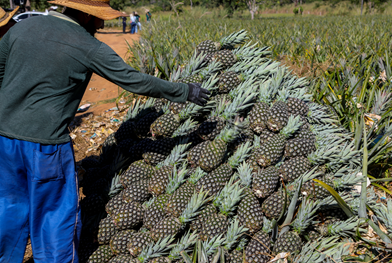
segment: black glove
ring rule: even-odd
[[[188,98],[187,100],[196,104],[200,106],[204,106],[209,98],[209,96],[208,95],[212,94],[207,89],[201,88],[201,84],[197,83],[190,83],[189,85],[188,83],[189,91]]]

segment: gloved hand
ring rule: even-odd
[[[187,100],[196,104],[200,106],[204,106],[209,98],[209,96],[208,95],[212,94],[207,89],[201,88],[201,84],[197,83],[190,83],[189,85],[188,83],[189,91],[188,98]]]

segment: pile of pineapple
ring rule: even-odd
[[[82,181],[83,191],[86,196],[82,201],[83,229],[79,254],[81,262],[102,263],[133,262],[268,262],[274,258],[288,259],[292,262],[341,262],[341,258],[349,253],[349,245],[356,231],[364,231],[353,218],[344,213],[326,188],[321,185],[326,184],[340,193],[353,210],[358,209],[358,193],[352,190],[353,185],[361,181],[361,153],[356,150],[350,133],[339,127],[333,109],[311,102],[311,96],[307,92],[308,80],[292,75],[286,67],[268,59],[269,51],[247,41],[247,33],[243,29],[215,42],[208,40],[201,43],[187,65],[180,66],[171,76],[171,81],[186,83],[202,83],[202,87],[211,91],[212,95],[207,105],[203,107],[190,103],[176,103],[161,99],[149,99],[145,102],[138,101],[129,110],[123,123],[116,133],[109,136],[103,145],[100,160],[84,159],[82,165],[86,172]]]

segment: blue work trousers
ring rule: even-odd
[[[29,233],[33,251],[34,263],[59,263],[78,262],[77,250],[81,227],[77,177],[75,166],[72,142],[62,144],[48,145],[13,139],[0,136],[0,263],[8,262],[13,263],[22,262]]]

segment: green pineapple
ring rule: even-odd
[[[293,181],[309,170],[310,170],[311,166],[310,162],[307,158],[303,157],[295,157],[287,160],[282,163],[282,164],[279,168],[279,173],[283,180],[287,182],[291,182]]]
[[[152,178],[151,177],[154,173],[156,169],[154,166],[148,164],[142,160],[140,160],[131,164],[126,171],[122,174],[121,173],[120,180],[121,184],[126,188],[126,187],[135,183],[141,180],[144,180]]]
[[[262,227],[263,213],[262,213],[259,201],[253,193],[251,188],[252,180],[252,169],[249,164],[244,162],[238,167],[237,173],[240,179],[241,184],[244,190],[244,196],[240,202],[238,206],[237,212],[237,216],[240,223],[240,225],[244,226],[249,229],[250,232],[253,233],[257,231]]]
[[[313,180],[309,180],[302,185],[301,191],[303,194],[308,196],[309,198],[322,200],[326,198],[331,195],[329,191],[314,181]],[[324,182],[326,184],[332,187],[333,189],[333,182],[328,176],[324,175],[320,175],[313,178]]]
[[[210,141],[205,141],[198,144],[189,150],[187,157],[188,162],[192,167],[196,167],[197,166],[202,152],[204,148],[209,142]]]
[[[243,244],[241,244],[241,242],[244,238],[242,237],[246,235],[245,233],[248,229],[244,227],[239,225],[239,221],[237,219],[233,219],[231,223],[227,230],[227,232],[225,240],[223,244],[223,246],[225,257],[225,262],[230,263],[240,263],[244,262],[243,259],[244,255],[243,254]],[[235,246],[239,243],[240,243],[237,247]]]
[[[279,134],[275,135],[271,138],[257,150],[255,152],[257,163],[262,167],[267,167],[276,163],[283,154],[283,152],[286,140],[298,129],[301,124],[299,121],[300,118],[298,116],[296,117],[291,116],[288,120],[287,126],[282,129]]]
[[[267,128],[266,124],[268,115],[269,113],[270,105],[270,96],[269,92],[268,83],[263,83],[265,84],[260,85],[257,101],[248,115],[248,119],[250,124],[250,128],[256,133],[259,134]]]
[[[195,171],[184,184],[179,187],[173,194],[170,198],[168,203],[167,204],[167,213],[170,214],[175,217],[179,217],[186,207],[196,189],[196,184],[200,178],[207,174],[202,170],[199,166]],[[184,170],[182,172],[186,173],[188,171]]]
[[[252,148],[248,142],[239,147],[233,155],[229,158],[227,162],[222,164],[214,170],[205,176],[202,177],[197,183],[197,190],[204,189],[208,192],[209,195],[216,195],[225,185],[229,180],[233,173],[233,169],[237,168],[249,155]]]
[[[270,108],[266,118],[266,123],[268,128],[272,131],[276,132],[281,130],[287,125],[288,121],[290,114],[289,116],[288,108],[285,102],[287,94],[285,90],[281,90],[277,99],[273,104],[271,108]]]
[[[98,233],[98,241],[100,245],[107,244],[109,244],[110,239],[115,235],[118,231],[111,217],[107,217],[107,218],[102,219],[99,224]]]
[[[288,99],[287,97],[286,103],[288,110],[289,113],[296,116],[299,115],[307,117],[309,110],[309,108],[306,102],[298,98],[290,97]]]
[[[265,143],[275,135],[276,133],[273,132],[267,129],[265,129],[261,131],[259,136],[260,140],[260,143],[261,145]]]
[[[269,234],[272,230],[274,222],[269,221],[265,216],[263,219],[263,228],[252,236],[252,240],[248,244],[245,249],[246,261],[248,263],[266,263],[270,261],[271,249],[270,251],[271,245],[271,238]]]
[[[200,213],[200,209],[205,203],[210,200],[206,198],[207,194],[202,191],[199,193],[194,193],[186,208],[183,212],[180,217],[177,218],[172,216],[169,216],[163,219],[155,226],[151,232],[151,237],[155,240],[169,236],[174,236],[178,234],[186,225],[186,224],[190,222]]]
[[[200,232],[202,228],[204,222],[213,215],[216,214],[217,210],[216,206],[210,203],[211,204],[208,204],[202,208],[200,213],[190,224],[190,228],[195,231]]]
[[[110,241],[110,247],[114,255],[122,254],[128,254],[129,252],[127,249],[127,245],[129,241],[130,241],[132,237],[136,232],[133,230],[122,230],[124,231],[120,231],[113,236]]]
[[[105,263],[107,262],[114,256],[109,246],[110,245],[101,245],[103,246],[99,246],[97,250],[90,256],[87,262],[90,263]]]
[[[287,141],[285,147],[284,152],[284,156],[288,158],[291,158],[301,156],[306,157],[310,154],[316,150],[315,142],[314,139],[313,139],[294,138]]]
[[[279,180],[279,176],[278,169],[274,166],[270,166],[257,173],[256,172],[253,176],[253,180],[252,189],[255,195],[259,198],[265,198],[267,197],[274,192],[278,184]]]
[[[123,205],[126,204],[126,203],[122,196],[123,192],[121,190],[121,192],[109,200],[105,207],[106,212],[111,216],[113,215],[113,213]]]
[[[206,40],[197,45],[196,49],[197,53],[198,54],[202,53],[207,54],[213,53],[221,49],[233,49],[236,45],[244,43],[246,39],[248,39],[247,33],[246,31],[242,29],[242,30],[233,33],[223,38],[218,42],[214,42],[211,40]]]
[[[141,180],[137,182],[136,182],[131,185],[130,185],[124,190],[123,191],[123,199],[128,203],[133,202],[137,202],[142,203],[146,201],[150,198],[151,195],[148,190],[149,180]]]
[[[150,234],[152,233],[143,231],[141,232],[137,232],[133,234],[127,245],[127,248],[132,256],[136,257],[139,256],[142,251],[150,245],[154,243],[154,241],[151,237]]]
[[[285,204],[285,193],[280,190],[272,194],[264,200],[262,204],[261,209],[265,216],[270,219],[279,219],[280,216],[284,208]]]
[[[290,206],[287,217],[284,223],[286,225],[281,231],[278,238],[275,243],[273,249],[274,253],[281,253],[283,252],[295,254],[301,251],[302,247],[302,241],[300,236],[308,227],[312,222],[314,218],[316,213],[320,206],[320,203],[307,200],[304,198],[296,216],[295,220],[290,224],[291,218],[293,214],[295,209],[295,205],[290,204]],[[289,224],[293,227],[293,231],[289,231]],[[295,203],[297,198],[293,198],[292,202]]]
[[[214,199],[214,205],[218,207],[219,211],[218,213],[214,214],[210,217],[203,223],[202,228],[199,235],[199,238],[204,241],[211,239],[215,236],[223,234],[224,235],[226,234],[229,223],[229,217],[233,216],[235,210],[237,205],[241,200],[243,196],[243,190],[239,186],[239,182],[233,183],[231,179],[230,181],[222,190],[218,196]]]
[[[122,230],[130,229],[135,227],[140,224],[143,220],[143,216],[144,212],[142,207],[141,204],[137,203],[127,203],[122,206],[113,213],[113,219],[117,229]]]
[[[177,169],[173,170],[173,176],[170,178],[165,190],[165,193],[160,195],[156,198],[152,200],[150,205],[146,208],[144,216],[144,226],[149,229],[153,229],[156,224],[163,219],[166,215],[166,211],[167,205],[171,196],[181,184],[184,180],[184,177],[187,172],[184,166],[180,172],[177,172]],[[184,165],[186,164],[184,161]]]

